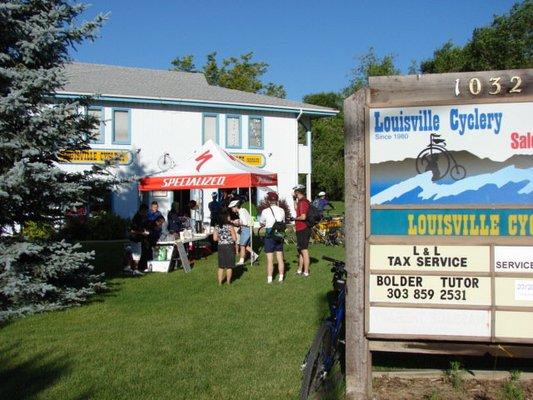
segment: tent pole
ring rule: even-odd
[[[251,186],[249,186],[249,194],[248,192],[249,198],[248,197],[249,207],[249,214],[252,222],[251,225],[252,225],[250,229],[251,229],[250,243],[251,251],[252,249],[250,256],[250,266],[253,267],[253,251],[254,253],[253,246],[253,236],[254,230],[253,232],[254,226],[253,220],[251,214],[252,209],[251,206],[252,202],[251,193]]]

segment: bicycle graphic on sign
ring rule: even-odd
[[[446,150],[446,143],[445,139],[441,139],[439,134],[430,134],[430,142],[428,146],[420,152],[416,159],[416,169],[419,174],[430,171],[432,172],[432,181],[439,181],[449,174],[452,179],[456,181],[463,179],[466,175],[466,169],[458,163],[450,151]]]

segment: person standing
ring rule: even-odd
[[[236,214],[238,215],[238,219],[235,219],[231,222],[236,226],[240,228],[239,239],[239,249],[240,259],[236,266],[243,266],[245,257],[247,251],[249,252],[252,263],[256,261],[258,257],[250,245],[252,232],[252,220],[250,214],[246,209],[242,207],[239,200],[233,200],[229,205],[230,209]]]
[[[237,239],[234,226],[231,223],[227,208],[222,208],[219,213],[219,217],[213,233],[213,240],[218,242],[218,270],[217,274],[219,286],[223,283],[225,277],[227,285],[231,284],[232,272],[235,265],[235,256],[234,245]]]
[[[285,222],[285,212],[278,204],[279,197],[277,193],[273,192],[267,192],[267,200],[269,207],[264,209],[261,213],[259,220],[260,224],[266,228],[266,234],[264,242],[264,249],[267,260],[267,283],[271,284],[273,280],[273,257],[275,252],[278,263],[279,282],[283,282],[285,269],[283,257],[283,238],[276,237],[273,231],[273,227],[276,222]]]
[[[208,208],[210,212],[210,226],[215,226],[216,224],[217,218],[221,208],[221,204],[217,199],[218,195],[217,192],[212,192],[212,201],[208,204]]]
[[[310,206],[310,202],[305,195],[305,186],[299,185],[293,188],[294,192],[293,196],[294,202],[294,207],[296,211],[295,228],[297,239],[297,248],[299,253],[297,274],[302,275],[306,277],[309,276],[310,257],[308,248],[311,235],[311,230],[306,221]]]
[[[148,235],[148,218],[147,220],[148,207],[146,204],[142,203],[131,221],[129,250],[128,250],[126,255],[127,261],[127,265],[124,269],[125,272],[135,275],[141,275],[140,268],[144,269],[146,267],[141,265],[141,259],[146,260],[146,254],[143,258],[143,248],[142,244]]]

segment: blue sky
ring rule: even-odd
[[[110,18],[100,32],[100,37],[95,43],[85,42],[72,57],[79,61],[151,68],[169,69],[170,61],[177,55],[194,54],[198,65],[203,63],[206,54],[216,49],[220,58],[254,51],[255,60],[269,62],[270,68],[263,80],[284,84],[289,99],[300,100],[305,94],[323,91],[335,91],[347,86],[350,71],[357,63],[357,57],[366,53],[371,45],[379,56],[391,53],[396,56],[396,63],[405,74],[412,59],[419,61],[430,57],[435,49],[449,39],[458,44],[463,44],[470,38],[473,29],[490,23],[494,14],[503,14],[511,8],[514,0],[409,0],[405,1],[365,0],[354,1],[276,0],[264,1],[136,0],[88,0],[92,6],[84,17],[89,18],[97,12],[111,12]]]

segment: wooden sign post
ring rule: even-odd
[[[345,170],[347,294],[346,333],[346,371],[347,399],[369,399],[371,395],[371,351],[391,351],[420,353],[481,355],[487,353],[499,356],[533,357],[533,69],[369,78],[369,88],[362,89],[345,100]]]

